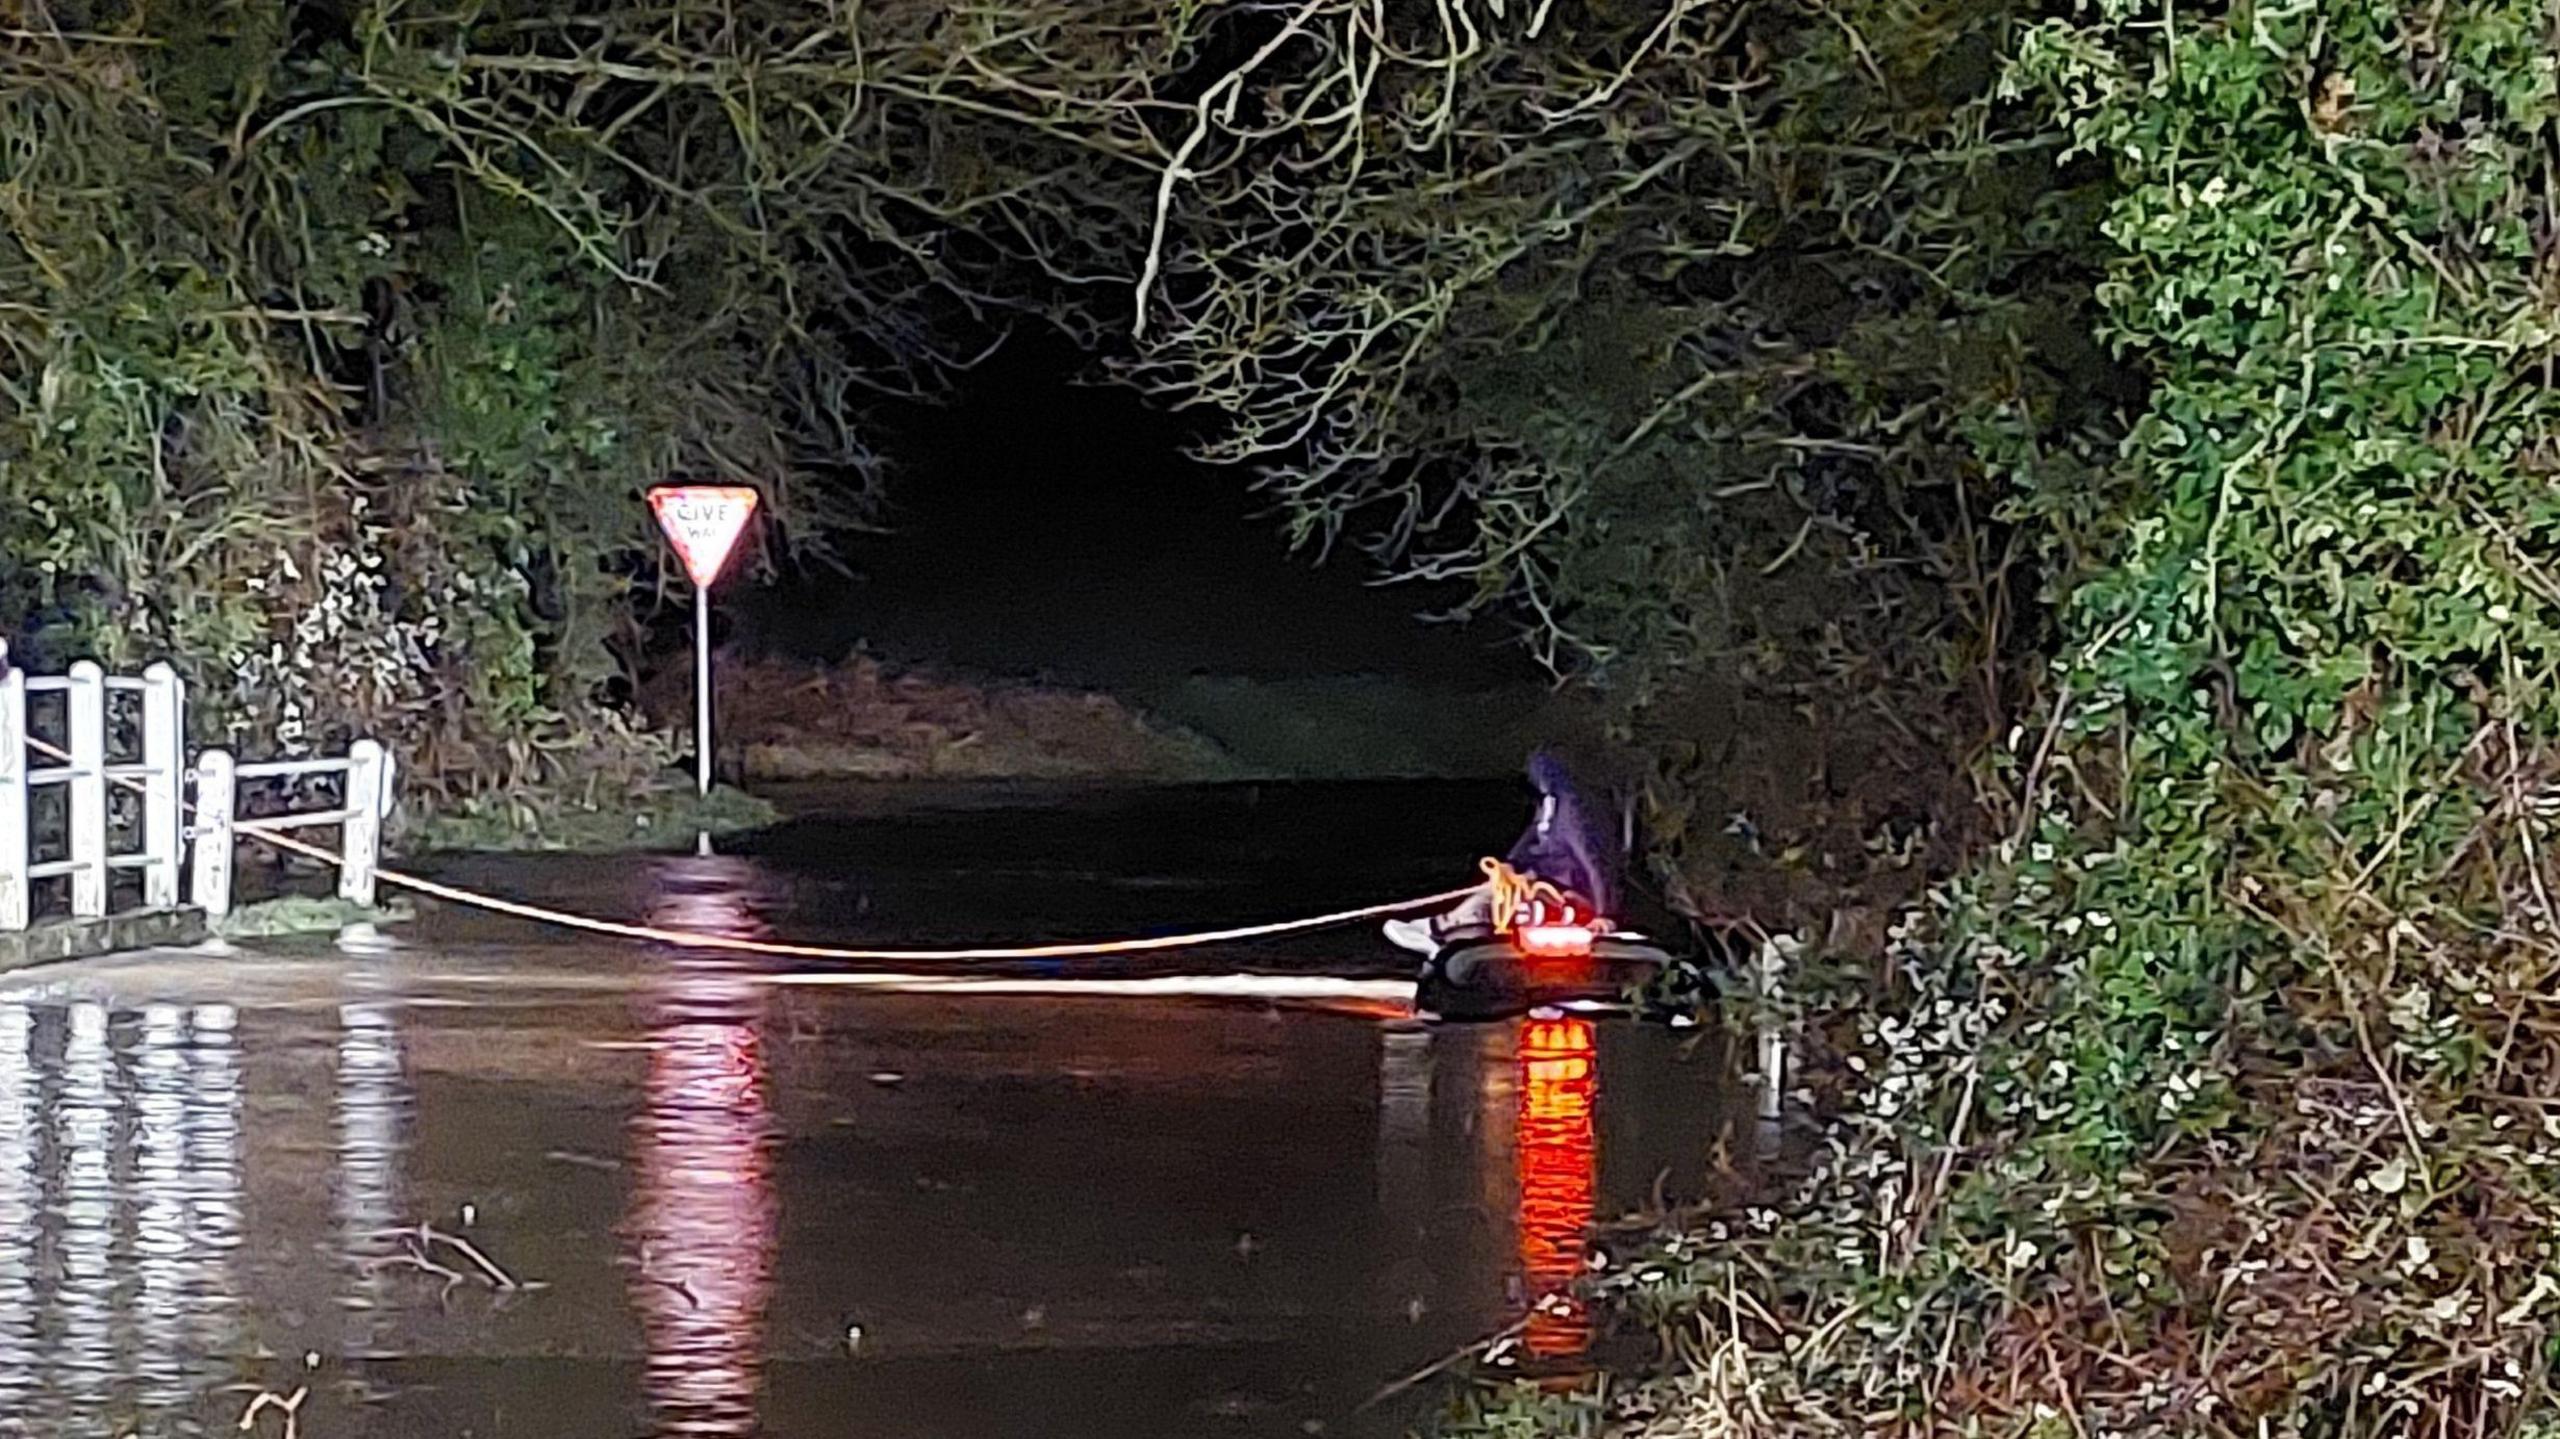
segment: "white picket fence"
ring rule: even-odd
[[[330,826],[339,830],[338,895],[368,906],[374,899],[384,825],[394,800],[394,765],[382,745],[358,739],[343,757],[240,763],[222,749],[208,749],[186,764],[184,684],[167,664],[154,664],[135,677],[111,676],[92,661],[77,662],[62,676],[33,676],[10,665],[5,644],[0,644],[0,932],[26,930],[33,918],[37,885],[67,880],[69,916],[79,920],[108,916],[117,871],[140,871],[140,907],[165,910],[185,900],[216,919],[232,909],[235,849],[246,835]],[[241,818],[243,789],[322,777],[339,778],[343,797],[336,808]],[[31,800],[55,786],[66,791],[65,853],[38,861],[32,854]],[[111,707],[126,693],[137,697],[133,726],[138,752],[120,760],[110,755]],[[111,789],[134,791],[140,806],[133,844],[118,853],[110,819]],[[62,695],[59,724],[30,728],[30,696]]]

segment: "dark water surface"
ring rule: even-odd
[[[1527,1319],[1513,1350],[1526,1362],[1565,1362],[1591,1342],[1588,1317],[1551,1292],[1586,1263],[1585,1227],[1654,1196],[1699,1196],[1753,1146],[1748,1100],[1720,1082],[1723,1043],[1581,1016],[1426,1028],[1373,983],[1281,998],[1080,991],[1072,974],[1014,969],[1015,993],[959,994],[772,983],[775,968],[432,915],[392,954],[164,955],[27,973],[0,984],[0,1434],[232,1434],[257,1391],[309,1391],[296,1418],[308,1436],[1257,1435],[1394,1431],[1411,1408],[1359,1408],[1381,1386],[1480,1334]],[[1480,844],[1462,791],[1103,794],[814,817],[723,858],[472,860],[445,872],[482,888],[665,925],[852,942],[1086,934],[1287,914],[1442,886]],[[1182,957],[1156,975],[1392,974],[1398,962],[1365,930]],[[462,1238],[524,1288],[493,1288],[471,1252],[401,1234],[423,1222]],[[1397,803],[1410,846],[1335,831]]]

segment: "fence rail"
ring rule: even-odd
[[[171,909],[186,899],[214,918],[232,909],[235,848],[243,834],[331,826],[340,830],[338,894],[355,903],[372,903],[385,819],[395,798],[394,765],[380,744],[361,738],[341,757],[238,762],[224,749],[205,749],[190,766],[185,757],[184,684],[168,665],[154,663],[137,676],[110,676],[92,660],[75,663],[62,675],[30,675],[10,665],[6,643],[0,643],[0,932],[23,931],[31,924],[37,885],[67,881],[67,910],[75,920],[106,917],[116,873],[139,872],[142,908]],[[338,778],[344,791],[336,806],[241,819],[242,788]],[[33,854],[32,795],[55,788],[65,794],[64,854],[38,861]],[[138,760],[109,758],[109,695],[137,696]],[[116,853],[110,818],[110,787],[139,794],[138,848]],[[30,723],[29,695],[63,695],[59,728],[40,735]]]
[[[211,916],[219,917],[230,910],[235,848],[241,834],[334,826],[340,830],[339,896],[353,903],[371,905],[375,899],[383,824],[394,798],[395,770],[389,754],[376,741],[360,738],[343,758],[237,763],[226,750],[208,749],[199,756],[194,769],[195,818],[190,897]],[[328,777],[341,778],[344,792],[338,807],[241,819],[238,795],[245,785]]]

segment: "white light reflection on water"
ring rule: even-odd
[[[187,1240],[194,1259],[191,1271],[193,1354],[208,1356],[223,1354],[236,1337],[241,1303],[233,1276],[233,1259],[242,1242],[242,1091],[236,1012],[230,1005],[204,1004],[189,1010],[189,1080],[183,1116],[190,1205]]]
[[[772,1289],[776,1217],[762,1028],[765,991],[729,962],[675,954],[655,1008],[645,1106],[635,1125],[636,1188],[625,1235],[632,1248],[633,1298],[647,1338],[647,1391],[663,1434],[725,1439],[755,1433],[763,1361],[765,1313]],[[734,860],[713,856],[665,861],[651,924],[745,937],[765,932],[755,913],[754,871]]]
[[[60,1169],[53,1211],[58,1276],[49,1299],[53,1416],[65,1433],[104,1433],[117,1365],[113,1327],[116,1272],[114,1249],[118,1196],[112,1157],[118,1115],[107,1010],[91,1002],[69,1007],[53,1128]]]
[[[388,1232],[405,1223],[400,1181],[404,1122],[411,1104],[392,1007],[381,1004],[346,1004],[338,1009],[339,1033],[335,1054],[335,1144],[338,1161],[332,1205],[349,1271],[343,1279],[348,1323],[342,1342],[348,1355],[362,1357],[384,1352],[386,1331],[393,1320],[392,1271],[379,1261],[401,1246]]]
[[[184,1014],[177,1006],[155,1005],[146,1009],[131,1043],[128,1087],[132,1098],[133,1283],[129,1301],[136,1341],[133,1370],[137,1403],[146,1410],[172,1409],[186,1401],[188,1369],[185,1338],[193,1252],[189,1221],[190,1179],[186,1165],[185,1108],[189,1085]]]
[[[131,1013],[88,1002],[59,1007],[0,1003],[0,1434],[146,1433],[190,1409],[237,1337],[232,1258],[239,1242],[239,1092],[229,1009],[153,1005]]]
[[[0,1414],[25,1414],[38,1390],[36,1297],[42,1199],[38,1166],[42,1141],[42,1097],[33,1055],[34,1015],[24,1004],[0,1005]]]

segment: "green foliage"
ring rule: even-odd
[[[2025,32],[2007,83],[2113,174],[2105,215],[2104,338],[2145,371],[2148,396],[2101,478],[1988,444],[2016,486],[2006,514],[2038,537],[2059,608],[2049,706],[1992,757],[2023,799],[1995,852],[1900,927],[1882,987],[1864,964],[1813,963],[1789,981],[1812,1040],[1840,1064],[1826,1159],[1782,1204],[1663,1238],[1657,1260],[1604,1286],[1699,1362],[1618,1402],[1628,1428],[1647,1434],[1845,1432],[1886,1422],[1952,1433],[2539,1433],[2551,1412],[2560,1125],[2546,1105],[2560,1062],[2560,933],[2549,899],[2559,589],[2552,587],[2551,151],[2560,119],[2544,8],[2496,3],[2399,12],[2335,4],[2203,11],[2115,3]]]
[[[384,907],[357,905],[337,898],[288,895],[238,907],[216,924],[215,932],[225,939],[253,939],[315,934],[334,934],[356,924],[376,925],[406,922],[415,916],[412,910],[397,903]]]
[[[402,838],[411,849],[435,852],[488,851],[572,851],[590,853],[669,850],[691,846],[699,834],[728,835],[771,826],[782,814],[771,802],[726,785],[715,785],[708,797],[698,796],[691,787],[662,780],[607,795],[592,781],[583,791],[557,790],[534,795],[473,795],[451,804],[407,827]]]
[[[23,658],[54,665],[84,651],[121,665],[164,654],[187,669],[202,737],[288,753],[367,731],[386,739],[429,799],[508,790],[594,772],[646,774],[664,749],[603,707],[605,687],[628,664],[635,606],[656,579],[659,550],[638,492],[668,476],[739,475],[761,482],[786,518],[815,525],[832,514],[796,494],[795,476],[865,464],[828,405],[786,402],[794,387],[837,368],[779,355],[752,248],[719,226],[711,194],[680,204],[635,184],[613,158],[519,134],[504,146],[455,88],[451,58],[480,34],[459,17],[410,21],[392,7],[351,7],[343,29],[268,5],[91,6],[87,31],[11,30],[0,49],[0,456],[0,623]],[[650,143],[685,146],[719,105],[668,105]],[[706,283],[656,286],[646,270],[696,260]],[[740,161],[714,140],[697,143],[706,168]]]
[[[633,490],[659,474],[858,475],[859,386],[924,386],[983,318],[1036,308],[1089,335],[1131,321],[1128,379],[1233,418],[1218,454],[1262,460],[1306,540],[1361,535],[1391,571],[1472,581],[1481,605],[1513,605],[1558,667],[1611,686],[1656,765],[1657,826],[1700,909],[1735,784],[1799,769],[1850,810],[1892,785],[1844,752],[1934,753],[1939,808],[1967,756],[1992,818],[1979,863],[1898,924],[1883,976],[1810,945],[1782,995],[1833,1058],[1827,1158],[1783,1205],[1676,1233],[1605,1289],[1697,1363],[1589,1406],[1487,1409],[1486,1432],[1601,1423],[1654,1432],[2507,1432],[2549,1425],[2560,956],[2547,859],[2560,747],[2553,87],[2548,10],[2509,0],[2427,8],[2091,5],[2065,12],[1935,0],[1252,6],[1105,0],[664,7],[525,1],[453,16],[356,5],[337,34],[249,5],[108,10],[84,33],[0,39],[0,505],[0,622],[37,615],[112,659],[163,648],[195,662],[211,725],[304,740],[369,727],[486,817],[527,781],[663,758],[595,705],[652,556]],[[1776,835],[1758,866],[1809,887],[1866,863],[1849,843]]]
[[[1310,4],[1288,38],[1222,78],[1254,102],[1199,110],[1169,178],[1163,280],[1145,291],[1134,380],[1231,419],[1211,454],[1262,463],[1302,542],[1359,542],[1388,574],[1471,585],[1469,608],[1517,614],[1530,644],[1563,675],[1605,689],[1651,773],[1656,857],[1682,902],[1706,910],[1744,902],[1722,830],[1740,812],[1835,902],[1886,903],[1924,869],[1871,863],[1881,830],[1927,812],[1962,818],[1967,757],[2005,726],[2026,656],[2045,639],[2036,552],[2005,511],[2009,469],[2031,464],[2096,508],[2110,483],[2095,460],[2135,386],[2092,338],[2102,167],[2057,168],[2065,137],[1992,89],[2020,13],[1978,0],[1865,0],[1852,4],[1475,6],[1446,28],[1416,10],[1376,31],[1363,4]],[[1242,21],[1207,6],[1184,42],[1209,52]]]
[[[1846,7],[1760,3],[1715,16],[1693,6],[1542,6],[1392,57],[1358,145],[1314,124],[1215,137],[1221,163],[1283,168],[1287,186],[1203,187],[1175,216],[1193,234],[1196,298],[1169,297],[1137,373],[1189,399],[1216,401],[1236,418],[1216,454],[1267,458],[1302,537],[1357,533],[1395,571],[1473,581],[1482,606],[1524,606],[1542,653],[1636,698],[1709,668],[1772,686],[1847,683],[1978,659],[2002,577],[1999,537],[1988,532],[1999,488],[1968,441],[1995,429],[2014,447],[2056,446],[2098,425],[2114,374],[2087,338],[2091,205],[2052,166],[2061,138],[1988,95],[2011,15],[1996,5],[1880,0]],[[1356,17],[1318,9],[1344,27],[1272,77],[1280,110],[1363,60]]]

